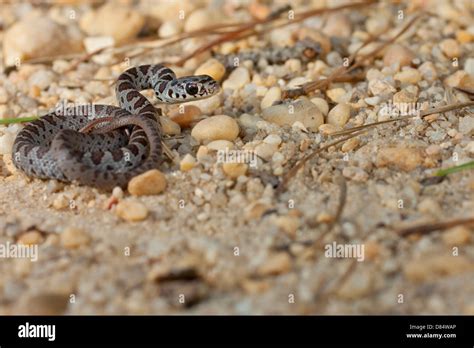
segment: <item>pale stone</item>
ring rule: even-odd
[[[351,111],[351,107],[347,104],[339,104],[329,111],[327,118],[327,123],[337,126],[341,127],[345,125],[348,121],[350,117]]]
[[[267,161],[269,161],[277,150],[277,146],[265,143],[261,143],[255,147],[255,154],[260,157]]]
[[[209,115],[213,113],[221,104],[221,93],[220,93],[207,98],[186,103],[186,107],[192,105],[198,107],[204,115]]]
[[[208,26],[211,26],[217,24],[222,21],[222,14],[217,13],[215,10],[203,8],[202,9],[198,9],[192,12],[186,20],[184,27],[184,32],[190,32],[202,29]]]
[[[234,148],[234,144],[230,141],[226,140],[216,140],[207,144],[208,149],[218,151],[232,150]]]
[[[199,122],[192,130],[191,135],[197,140],[201,142],[217,140],[227,140],[232,141],[236,139],[239,133],[239,127],[236,121],[232,117],[225,115],[215,115],[217,116],[212,116]]]
[[[187,105],[181,105],[177,108],[173,110],[169,113],[169,117],[172,121],[176,123],[182,128],[188,128],[201,117],[202,113],[198,107],[194,105],[190,105],[186,104]]]
[[[263,142],[268,144],[276,146],[280,145],[282,141],[281,137],[275,134],[271,134],[264,138]]]
[[[360,142],[359,138],[352,138],[343,143],[341,150],[343,152],[348,152],[353,150],[358,146]]]
[[[345,14],[341,13],[331,13],[328,17],[325,25],[323,29],[324,33],[329,36],[344,37],[350,37],[352,33],[352,28],[351,23],[349,19]]]
[[[131,179],[128,184],[128,189],[129,193],[135,196],[149,195],[153,195],[158,194],[164,191],[166,187],[167,183],[165,175],[155,168],[146,172],[136,176]]]
[[[324,119],[317,106],[306,99],[301,99],[294,102],[274,105],[267,108],[262,111],[262,116],[266,121],[280,125],[292,125],[297,121],[301,122],[304,126],[312,131],[317,131],[318,127],[323,123]]]
[[[225,164],[224,162],[222,168],[224,173],[229,177],[234,179],[240,176],[241,176],[245,175],[248,169],[248,165],[245,163],[238,163],[226,162]]]
[[[276,275],[289,272],[291,269],[291,259],[289,255],[285,252],[281,252],[269,256],[259,267],[257,273],[262,276],[272,275]]]
[[[61,245],[68,249],[73,249],[81,247],[81,246],[89,244],[90,238],[88,234],[81,229],[74,227],[67,227],[60,235],[60,239]]]
[[[134,222],[141,221],[147,218],[149,214],[147,207],[142,203],[136,200],[129,199],[125,200],[119,202],[116,207],[116,215],[122,219],[129,222]]]
[[[8,66],[19,64],[25,60],[48,56],[79,52],[82,48],[81,42],[82,38],[78,29],[74,27],[67,27],[59,24],[46,17],[27,16],[13,25],[5,32],[3,40],[4,63]]]
[[[325,135],[329,135],[336,132],[340,131],[343,129],[339,126],[338,126],[331,124],[326,124],[328,123],[320,125],[318,129],[319,131],[320,132]]]
[[[411,148],[398,146],[396,147],[387,147],[379,149],[377,156],[376,163],[377,167],[392,166],[404,171],[411,171],[423,163],[423,157],[424,155],[422,150],[417,148]]]
[[[87,12],[80,20],[80,28],[90,36],[109,36],[113,37],[116,43],[120,44],[128,41],[136,37],[145,24],[145,18],[138,12],[127,6],[117,6],[117,4],[107,3],[93,11]]]
[[[450,246],[458,246],[467,244],[470,242],[472,233],[467,226],[457,226],[449,229],[445,231],[442,235],[442,239],[444,243]]]
[[[318,107],[318,108],[324,116],[327,116],[329,110],[329,106],[326,100],[322,98],[318,98],[312,98],[310,101]]]
[[[161,25],[159,29],[158,34],[161,38],[168,38],[176,35],[182,32],[183,28],[184,25],[182,20],[169,20],[171,21],[166,21]]]
[[[183,158],[180,163],[180,170],[184,172],[188,171],[192,169],[196,166],[196,159],[191,155],[190,154],[186,154]]]
[[[333,102],[338,103],[347,102],[346,91],[342,88],[333,88],[335,89],[331,89],[327,90],[326,94],[330,100],[331,99]]]
[[[264,97],[261,102],[261,109],[264,109],[271,106],[274,102],[281,99],[281,90],[279,87],[275,86],[275,87],[270,88],[266,93]]]
[[[223,89],[239,89],[250,82],[250,75],[248,70],[244,67],[240,67],[236,69],[235,69],[223,83],[222,85]]]
[[[409,66],[414,58],[416,57],[412,51],[405,47],[399,44],[394,44],[389,46],[384,55],[383,61],[385,66],[390,66],[397,63],[399,67],[405,66]]]
[[[44,241],[44,239],[40,232],[33,230],[34,231],[29,231],[25,233],[24,233],[18,238],[17,242],[21,244],[27,245],[31,245],[40,244]]]
[[[415,259],[410,261],[405,264],[404,271],[405,276],[410,280],[416,282],[425,282],[431,280],[438,280],[442,277],[452,276],[463,273],[472,272],[474,269],[474,264],[466,257],[461,255],[457,256],[449,255],[434,255],[432,256],[426,256],[420,259]]]
[[[194,74],[195,75],[206,75],[211,76],[214,80],[219,81],[221,80],[224,75],[226,70],[225,69],[224,65],[216,59],[212,58],[211,58],[197,68]]]
[[[394,79],[399,81],[403,83],[414,84],[418,83],[421,79],[421,75],[419,71],[415,69],[411,68],[409,68],[401,71],[394,75]]]
[[[439,45],[441,50],[446,57],[451,58],[455,58],[460,56],[460,47],[457,41],[453,39],[444,39]]]
[[[180,125],[165,116],[162,116],[158,119],[160,119],[160,125],[161,123],[163,133],[167,135],[178,135],[181,133],[181,129]]]

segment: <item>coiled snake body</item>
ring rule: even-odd
[[[18,134],[13,145],[13,164],[30,176],[46,179],[56,179],[109,190],[116,186],[124,187],[131,178],[150,169],[158,167],[162,159],[161,130],[158,119],[162,111],[155,108],[148,99],[138,91],[153,88],[157,99],[163,103],[177,103],[206,98],[218,92],[219,88],[218,83],[209,76],[205,75],[177,78],[172,70],[161,65],[142,65],[128,70],[120,75],[116,84],[116,94],[120,107],[105,105],[78,106],[57,110],[26,125]],[[84,131],[89,128],[93,128],[92,134]]]

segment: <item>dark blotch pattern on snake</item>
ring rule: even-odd
[[[72,107],[57,110],[26,125],[18,134],[13,145],[13,164],[30,176],[46,179],[54,179],[111,190],[115,186],[125,187],[132,177],[159,166],[162,160],[161,128],[158,118],[161,114],[161,110],[155,108],[139,91],[152,88],[159,102],[164,103],[177,103],[206,98],[219,92],[219,84],[209,76],[205,75],[177,78],[172,70],[162,65],[143,65],[129,69],[120,75],[116,84],[116,95],[120,107],[108,105],[88,105]],[[84,132],[91,124],[95,124],[91,133]]]
[[[270,47],[259,50],[255,50],[243,51],[236,54],[230,54],[226,55],[220,54],[215,54],[215,58],[219,60],[225,67],[227,71],[230,71],[241,65],[244,61],[249,60],[256,64],[258,63],[260,59],[265,59],[270,64],[284,64],[287,60],[296,58],[301,60],[302,62],[306,63],[313,60],[322,54],[322,49],[319,43],[309,38],[304,39],[299,41],[294,46],[288,47]]]

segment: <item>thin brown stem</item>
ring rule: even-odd
[[[368,39],[349,59],[349,66],[345,67],[344,66],[337,69],[325,79],[321,80],[308,82],[300,87],[300,88],[288,90],[284,92],[283,98],[294,98],[305,95],[318,89],[326,88],[339,77],[349,73],[362,65],[367,60],[375,57],[383,49],[394,42],[410,28],[416,21],[426,14],[422,13],[412,18],[407,24],[406,23],[396,35],[381,44],[376,48],[370,52],[361,56],[352,64],[356,58],[356,54],[364,47],[375,40],[373,37]]]
[[[421,224],[401,229],[397,230],[397,234],[404,237],[414,234],[427,234],[439,230],[443,230],[457,226],[464,225],[474,225],[474,218],[467,218],[465,219],[457,219],[453,220],[429,224]]]
[[[288,173],[284,175],[283,179],[277,188],[276,191],[277,194],[281,194],[286,187],[290,179],[302,168],[303,168],[306,163],[313,158],[318,154],[328,149],[333,146],[339,145],[347,140],[362,134],[366,131],[361,131],[361,132],[344,137],[340,139],[334,141],[324,146],[317,149],[310,154],[306,156],[297,163]]]
[[[474,101],[469,102],[455,104],[452,104],[440,107],[428,109],[420,112],[419,114],[403,116],[387,120],[375,122],[360,126],[350,128],[342,131],[336,132],[330,134],[332,137],[350,134],[354,132],[384,124],[413,118],[419,116],[423,118],[429,115],[437,113],[442,113],[453,110],[474,105]]]

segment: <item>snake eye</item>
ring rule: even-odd
[[[196,95],[198,93],[199,89],[197,85],[198,84],[192,83],[188,83],[185,88],[187,93],[191,94],[192,95]]]

